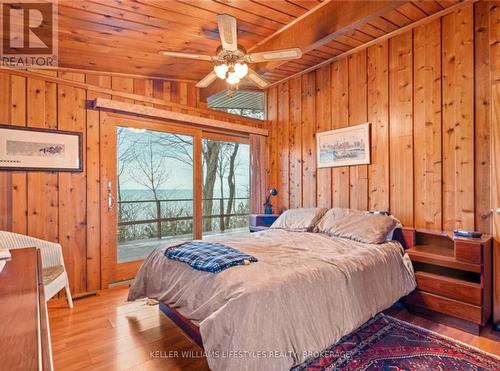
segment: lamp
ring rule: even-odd
[[[228,77],[226,78],[226,82],[231,85],[238,84],[240,81],[240,79],[235,71],[234,72],[230,72],[228,73]]]
[[[230,85],[235,85],[239,83],[248,73],[249,69],[247,64],[243,61],[235,62],[231,60],[214,66],[213,70],[217,77],[226,81]]]
[[[227,64],[220,64],[214,66],[214,71],[218,78],[223,79],[227,78],[226,77],[227,71],[228,73],[229,68]]]
[[[242,62],[239,62],[234,65],[234,71],[237,77],[240,79],[244,78],[247,75],[248,71],[248,67],[246,63]]]
[[[264,203],[265,209],[264,213],[267,214],[273,214],[272,205],[270,202],[270,198],[271,196],[275,196],[279,193],[278,192],[275,188],[271,188],[269,191],[269,193],[266,198]]]

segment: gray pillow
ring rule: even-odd
[[[331,208],[326,212],[318,222],[314,228],[314,232],[321,233],[330,234],[330,231],[333,225],[337,224],[338,220],[351,215],[359,214],[363,215],[367,212],[352,209],[344,208]]]
[[[271,229],[282,229],[292,231],[303,232],[307,232],[312,231],[316,223],[317,223],[327,210],[326,208],[298,208],[296,209],[290,209],[281,214],[276,221],[272,224]]]
[[[388,234],[396,227],[397,221],[390,216],[369,214],[362,211],[343,209],[337,210],[325,215],[316,226],[315,231],[325,233],[331,236],[346,238],[365,243],[374,244],[380,244],[386,242]]]

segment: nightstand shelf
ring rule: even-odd
[[[456,259],[454,249],[440,246],[426,245],[418,245],[406,250],[412,261],[425,263],[445,267],[464,270],[474,272],[481,272],[481,266],[476,264],[472,264],[468,262],[461,261]]]
[[[486,235],[479,239],[454,237],[451,232],[439,232],[423,230],[408,230],[404,231],[408,249],[406,250],[413,264],[417,282],[417,289],[408,296],[406,301],[408,308],[432,315],[438,319],[447,316],[466,322],[465,328],[472,332],[479,332],[480,326],[484,326],[491,316],[492,304],[492,260],[491,256],[492,238]]]

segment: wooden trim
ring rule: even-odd
[[[250,201],[250,213],[262,213],[264,210],[263,205],[265,196],[267,195],[267,171],[266,166],[268,162],[267,141],[265,137],[253,135],[250,135],[250,190],[251,194]]]
[[[343,53],[328,59],[304,70],[291,75],[272,83],[268,87],[268,89],[272,87],[294,78],[318,69],[319,68],[358,52],[366,49],[381,42],[425,24],[442,17],[464,7],[468,6],[480,0],[471,0],[462,2],[442,10],[427,17],[389,33],[381,36],[377,38]]]
[[[45,74],[31,71],[12,69],[0,67],[0,73],[1,73],[24,77],[30,77],[43,80],[49,82],[71,86],[95,92],[112,95],[114,97],[120,97],[137,101],[161,105],[171,107],[179,110],[196,111],[203,114],[226,118],[232,120],[243,123],[260,126],[264,126],[264,121],[250,118],[243,116],[239,116],[220,111],[211,110],[206,108],[189,106],[142,95],[115,90],[86,83]]]
[[[72,72],[76,73],[97,75],[115,77],[139,78],[140,79],[152,79],[157,80],[179,82],[192,83],[194,84],[198,82],[197,80],[182,79],[170,78],[154,75],[129,74],[125,73],[114,72],[104,71],[85,69],[65,67],[57,67],[55,70],[59,72]],[[37,72],[37,69],[29,69],[29,71]]]
[[[99,164],[100,168],[100,218],[101,246],[100,250],[101,272],[101,289],[108,288],[109,284],[115,276],[115,272],[117,257],[117,230],[117,216],[116,207],[108,208],[107,191],[108,182],[112,182],[112,185],[116,183],[116,132],[111,119],[104,112],[100,112],[99,116],[100,132],[100,160]],[[116,201],[116,191],[116,187],[112,186],[112,195]],[[110,157],[109,153],[113,154]]]
[[[490,7],[489,13],[490,29],[490,45],[491,97],[491,184],[491,203],[493,215],[493,262],[494,260],[493,269],[494,275],[493,284],[494,288],[493,295],[493,321],[497,329],[500,330],[500,209],[500,105],[500,28],[499,24],[500,16],[500,3],[496,1],[489,3]]]
[[[106,112],[106,119],[109,120],[116,126],[136,128],[149,130],[167,132],[175,132],[175,134],[187,135],[192,136],[201,135],[201,130],[169,122],[159,121],[143,118],[132,118],[129,116],[111,113]]]
[[[193,192],[194,198],[193,203],[193,225],[194,239],[202,239],[203,229],[203,212],[202,208],[203,190],[203,174],[202,145],[202,139],[201,135],[194,136],[193,155],[193,166],[194,170],[193,183]]]
[[[211,128],[197,128],[193,126],[188,127],[187,125],[181,122],[176,122],[143,116],[132,116],[128,113],[122,113],[114,111],[101,111],[109,117],[120,121],[120,126],[127,126],[150,129],[153,127],[158,131],[173,130],[182,133],[186,133],[186,135],[194,135],[193,133],[201,132],[205,137],[208,135],[219,135],[220,137],[233,138],[240,138],[244,139],[250,136],[249,134],[241,133],[236,133],[236,132],[228,134],[227,130]]]
[[[114,270],[112,275],[111,282],[118,282],[133,279],[136,275],[140,267],[143,263],[145,259],[140,259],[142,260],[138,260],[120,263],[116,263]]]
[[[258,52],[293,47],[299,47],[305,53],[312,51],[349,32],[367,23],[404,4],[402,1],[378,1],[349,2],[329,1],[322,6],[317,7],[316,12],[310,12],[299,20],[289,25],[287,30],[279,33],[274,37],[261,41],[256,47],[252,48],[252,52]],[[255,71],[269,71],[279,66],[283,65],[287,61],[269,61],[264,63],[260,63]]]
[[[248,144],[250,143],[248,135],[244,136],[217,133],[215,132],[211,132],[203,131],[203,138],[217,141],[232,142],[243,144]]]
[[[292,21],[288,23],[282,27],[272,34],[266,37],[253,46],[246,51],[252,52],[269,41],[290,28],[307,17],[312,15],[315,12],[332,1],[333,0],[325,0],[320,3]]]
[[[267,136],[269,132],[265,129],[257,128],[239,124],[231,123],[209,118],[195,116],[183,113],[174,112],[146,106],[111,100],[99,97],[94,100],[94,107],[97,108],[115,111],[126,112],[130,114],[139,115],[193,124],[202,127],[208,127],[218,129],[225,129],[229,131]]]

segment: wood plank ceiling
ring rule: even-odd
[[[348,1],[289,0],[89,0],[59,1],[59,67],[73,68],[150,76],[181,80],[199,80],[211,70],[211,63],[166,57],[158,55],[159,50],[169,50],[214,55],[219,43],[216,15],[225,13],[237,17],[239,43],[248,50],[256,50],[267,45],[277,45],[287,37],[286,33],[293,30],[289,23],[300,25],[309,21],[330,3],[337,3],[338,9],[353,3]],[[326,43],[322,35],[310,35],[311,44],[301,48],[306,51],[301,59],[279,64],[267,65],[259,70],[271,82],[276,82],[402,27],[457,3],[459,0],[419,1],[387,1],[390,10],[376,17],[366,18],[367,22],[358,22],[355,27],[345,27]],[[359,1],[359,6],[377,1]],[[315,36],[322,37],[323,42],[316,42]],[[293,38],[288,37],[288,43],[293,45]]]

